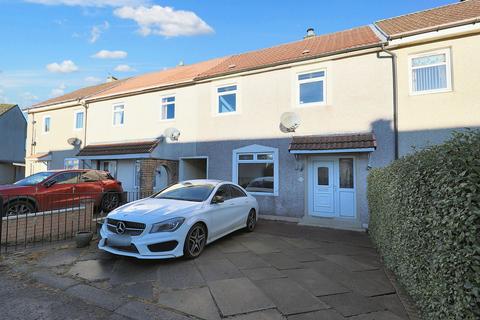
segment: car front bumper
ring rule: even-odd
[[[188,228],[185,232],[183,226],[175,232],[155,233],[151,234],[147,233],[137,236],[126,237],[125,240],[127,245],[120,246],[116,244],[112,244],[112,240],[109,241],[109,239],[119,238],[117,234],[109,231],[104,224],[100,231],[101,238],[98,244],[99,249],[118,255],[133,257],[140,259],[169,259],[183,256],[184,242]],[[177,244],[172,250],[164,251],[152,251],[149,246],[157,244],[172,242],[176,240]]]

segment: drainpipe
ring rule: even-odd
[[[384,59],[391,59],[392,63],[393,93],[393,120],[394,142],[394,158],[395,160],[399,158],[398,132],[398,90],[397,67],[397,55],[393,52],[386,49],[384,43],[382,46],[382,52],[386,53],[389,56],[383,56],[377,51],[377,58]]]
[[[84,136],[83,143],[82,141],[84,148],[86,145],[87,132],[88,114],[88,107],[89,107],[85,100],[83,100],[80,102],[83,107],[84,107],[85,110],[84,115]],[[86,161],[82,160],[83,164],[83,168],[85,166],[85,162]],[[91,168],[91,163],[89,167]]]

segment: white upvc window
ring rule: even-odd
[[[139,160],[135,160],[134,171],[134,186],[135,188],[139,188],[141,185],[141,161]]]
[[[80,169],[80,160],[75,158],[65,158],[64,161],[64,168],[69,170],[72,169]]]
[[[410,91],[412,95],[419,94],[442,92],[451,91],[452,87],[450,50],[448,49],[439,50],[413,55],[409,57],[409,67]]]
[[[313,71],[297,74],[297,100],[298,106],[303,106],[320,105],[325,104],[326,98],[326,70],[318,70],[317,71]]]
[[[161,110],[160,117],[161,120],[171,120],[175,119],[175,96],[167,96],[162,98]]]
[[[122,104],[118,104],[113,106],[113,126],[123,126],[124,124],[124,118],[125,114],[124,105]]]
[[[51,130],[51,116],[45,116],[43,117],[42,132],[45,133],[49,133]]]
[[[74,129],[76,130],[80,130],[84,128],[84,116],[85,114],[83,110],[79,110],[74,112]]]
[[[216,94],[217,100],[216,113],[221,114],[236,113],[238,109],[238,88],[236,84],[230,84],[232,85],[227,85],[216,88]]]
[[[278,149],[274,148],[257,145],[253,145],[233,150],[232,161],[233,166],[232,171],[232,181],[238,184],[251,194],[257,195],[278,196],[279,185],[279,176],[278,172],[279,166],[278,153]]]

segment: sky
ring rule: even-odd
[[[455,2],[455,0],[399,0],[395,1],[351,0],[336,1],[228,0],[191,0],[171,1],[149,0],[0,0],[0,103],[14,103],[24,108],[44,100],[84,87],[104,82],[109,75],[122,78],[173,67],[181,62],[188,64],[217,57],[259,49],[302,39],[308,27],[313,27],[318,35],[370,24],[377,20],[426,9]]]

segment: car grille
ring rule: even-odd
[[[110,232],[114,233],[118,233],[117,230],[117,225],[120,221],[124,223],[126,228],[124,234],[123,232],[124,235],[137,236],[141,234],[144,230],[146,226],[145,224],[136,222],[126,221],[107,218],[106,223],[107,221],[107,227]]]
[[[105,242],[105,246],[108,246],[114,249],[121,251],[133,253],[139,253],[138,249],[137,248],[134,244],[132,244],[128,246],[113,246],[108,244],[108,238]]]

